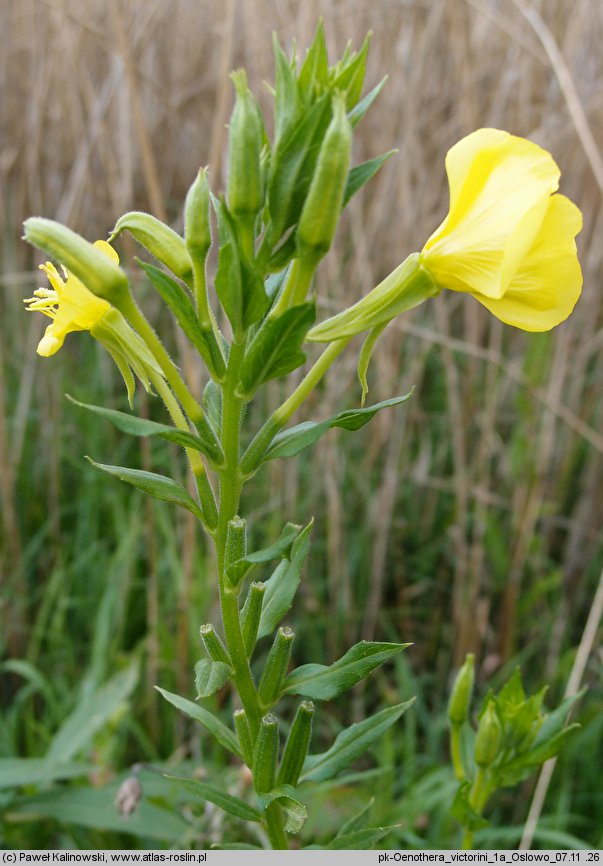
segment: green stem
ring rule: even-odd
[[[462,837],[461,846],[461,850],[471,850],[473,847],[473,832],[467,828],[464,828]]]
[[[462,759],[460,733],[461,731],[461,726],[454,724],[452,724],[450,732],[450,745],[452,762],[456,778],[462,782],[465,778],[465,773]]]
[[[266,810],[266,828],[273,849],[278,850],[288,850],[289,847],[287,835],[284,829],[284,824],[282,811],[278,803],[271,803]]]
[[[351,338],[344,338],[328,345],[305,377],[288,399],[277,409],[268,423],[272,420],[280,426],[284,425],[308,397],[336,359],[350,341]]]

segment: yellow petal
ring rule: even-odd
[[[106,241],[101,239],[94,242],[93,245],[95,247],[105,254],[107,257],[117,264],[119,263],[119,257],[117,253],[113,247]]]
[[[43,357],[49,357],[53,355],[62,347],[64,340],[64,334],[61,338],[55,335],[53,325],[47,327],[44,335],[40,341],[37,348],[37,353]]]
[[[550,330],[570,315],[581,293],[582,276],[574,239],[582,227],[582,216],[580,210],[568,199],[560,194],[550,197],[548,208],[537,237],[532,247],[513,278],[503,298],[496,300],[474,292],[474,297],[503,322],[528,331],[534,332]]]
[[[427,242],[423,250],[422,259],[440,285],[454,290],[478,292],[492,298],[502,297],[518,265],[538,234],[550,194],[558,188],[559,170],[550,154],[534,143],[498,130],[478,130],[450,150],[446,162],[452,202],[448,216]]]

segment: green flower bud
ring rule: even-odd
[[[350,308],[311,329],[306,336],[306,340],[318,342],[329,342],[353,336],[364,331],[386,324],[401,313],[440,293],[441,289],[422,265],[419,254],[415,253],[411,255],[366,296]]]
[[[228,522],[225,549],[225,570],[227,571],[230,566],[245,556],[247,551],[247,524],[246,520],[241,518],[237,515]]]
[[[39,217],[32,217],[24,222],[24,236],[27,241],[61,263],[83,283],[90,292],[117,307],[123,299],[129,296],[129,289],[127,276],[120,266],[97,248],[82,237],[65,226],[55,221]]]
[[[494,706],[490,701],[480,721],[475,741],[474,754],[476,764],[482,768],[491,766],[497,757],[502,738],[502,728]]]
[[[231,659],[224,645],[215,630],[212,624],[205,624],[200,627],[200,635],[205,648],[210,658],[216,662],[221,662],[231,666]]]
[[[301,257],[308,258],[316,262],[328,251],[332,243],[340,216],[349,169],[351,156],[352,129],[346,114],[345,99],[340,93],[333,98],[333,117],[322,142],[316,167],[299,222],[296,235],[298,250]]]
[[[275,780],[279,748],[279,731],[277,718],[271,714],[267,714],[262,719],[253,755],[253,762],[254,776],[253,780],[255,789],[258,794],[267,793],[273,789]]]
[[[207,179],[208,168],[199,169],[198,175],[187,193],[184,208],[184,230],[185,244],[191,258],[204,262],[212,243],[210,219],[209,213],[210,199],[209,185]]]
[[[253,744],[250,730],[245,710],[241,709],[237,709],[233,714],[234,723],[242,753],[245,762],[250,769],[253,765]]]
[[[311,738],[314,713],[314,704],[310,701],[304,701],[300,704],[293,721],[285,747],[277,779],[277,786],[288,784],[295,787],[298,782],[308,750]]]
[[[279,696],[282,684],[288,669],[295,634],[289,627],[279,627],[272,646],[269,652],[262,674],[258,689],[258,696],[261,704],[267,708],[271,706]]]
[[[117,221],[109,239],[109,243],[122,232],[126,230],[159,261],[163,264],[176,276],[186,282],[190,282],[192,278],[192,263],[185,242],[182,237],[162,222],[150,214],[142,212],[128,212]]]
[[[451,724],[456,726],[460,726],[468,719],[470,704],[474,683],[474,664],[475,658],[474,654],[468,654],[463,665],[457,675],[453,687],[448,706],[448,718]]]
[[[252,654],[256,643],[261,617],[264,594],[266,589],[265,584],[260,582],[253,582],[250,586],[245,604],[242,611],[242,633],[246,651],[249,658]]]
[[[256,102],[248,88],[246,73],[243,69],[230,73],[236,92],[236,99],[230,122],[228,153],[227,202],[230,211],[237,220],[255,219],[263,204],[263,184],[261,164],[262,136],[261,116]]]

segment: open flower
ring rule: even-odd
[[[62,266],[63,277],[51,262],[46,262],[41,268],[47,275],[51,288],[41,287],[34,292],[34,297],[25,300],[28,311],[40,311],[52,320],[37,347],[38,354],[45,357],[51,357],[61,348],[68,333],[88,330],[108,351],[117,365],[125,382],[130,402],[134,392],[134,373],[140,380],[145,388],[150,391],[150,383],[163,375],[151,353],[138,334],[132,330],[120,312],[106,300],[92,293],[79,278]],[[118,255],[111,245],[102,239],[92,245],[115,263],[119,262]]]
[[[56,353],[62,346],[67,334],[74,331],[91,330],[111,308],[108,302],[90,292],[80,280],[63,267],[63,278],[51,262],[47,262],[39,267],[47,274],[51,288],[42,287],[34,292],[34,297],[25,300],[28,311],[40,311],[52,320],[38,346],[37,353],[44,357],[48,357]],[[93,245],[116,263],[120,260],[114,249],[106,241],[100,240]]]
[[[497,129],[480,129],[461,140],[447,153],[446,166],[450,190],[450,208],[447,217],[426,243],[421,254],[421,262],[441,287],[470,293],[502,321],[528,331],[547,331],[569,316],[581,292],[582,277],[574,239],[582,225],[581,212],[569,199],[556,193],[560,172],[550,154],[534,143]]]

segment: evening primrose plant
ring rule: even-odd
[[[208,169],[200,170],[185,199],[183,236],[147,213],[129,212],[118,219],[109,239],[92,244],[55,221],[33,217],[25,223],[25,238],[56,261],[42,266],[51,286],[37,290],[27,307],[52,319],[37,349],[42,356],[54,355],[70,332],[86,330],[107,349],[122,374],[132,406],[136,378],[163,400],[171,423],[162,424],[98,406],[79,404],[132,436],[162,438],[184,448],[195,484],[194,494],[171,478],[153,472],[93,462],[102,471],[194,514],[215,549],[221,623],[202,623],[199,634],[205,655],[195,667],[193,696],[159,691],[173,706],[198,721],[235,760],[248,766],[255,796],[246,799],[196,778],[176,780],[189,794],[211,803],[258,831],[254,838],[285,849],[307,819],[304,788],[336,777],[397,723],[413,701],[399,702],[343,729],[325,751],[314,751],[312,733],[316,703],[335,699],[409,646],[403,642],[361,641],[334,662],[295,665],[295,631],[282,623],[293,603],[309,548],[312,525],[285,524],[278,538],[258,550],[249,545],[247,521],[240,511],[242,489],[268,461],[294,458],[335,427],[359,431],[381,411],[405,403],[407,394],[364,407],[368,361],[382,331],[394,318],[446,290],[467,292],[503,321],[528,331],[549,330],[569,315],[581,291],[581,276],[574,239],[582,224],[579,210],[557,192],[559,171],[551,156],[537,145],[499,130],[479,129],[450,149],[446,162],[450,191],[450,213],[431,238],[356,304],[317,325],[317,301],[312,289],[316,268],[333,243],[342,210],[357,191],[373,177],[392,153],[385,153],[357,166],[352,163],[353,134],[382,88],[383,82],[362,97],[369,40],[356,52],[348,48],[336,64],[330,65],[321,25],[302,63],[286,55],[275,38],[274,133],[270,140],[259,105],[250,91],[244,70],[232,73],[235,101],[229,127],[227,184],[224,195],[211,190]],[[466,831],[465,844],[495,788],[516,781],[506,760],[517,760],[518,746],[504,740],[507,706],[501,695],[487,698],[477,733],[475,758],[468,762],[460,736],[469,724],[470,673],[465,668],[451,700],[452,758],[460,789],[454,808]],[[205,367],[207,383],[202,394],[196,393],[139,306],[113,246],[126,231],[158,262],[137,262]],[[288,424],[356,334],[366,334],[357,365],[363,389],[362,403],[323,420]],[[249,430],[247,408],[267,384],[305,366],[308,343],[327,344],[280,406],[254,430]],[[521,740],[531,749],[530,772],[558,749],[564,727],[563,711],[534,754],[536,739],[545,729],[541,698],[535,704],[534,737]],[[366,812],[327,843],[330,848],[371,847],[395,829],[366,827]],[[232,697],[230,723],[205,706],[204,700],[227,687]],[[502,728],[483,748],[485,718],[490,729]],[[209,279],[208,256],[213,249],[217,263],[214,278]],[[241,844],[234,832],[223,840],[222,847]]]

